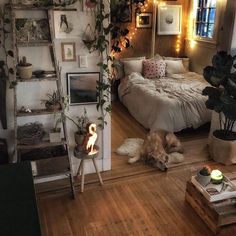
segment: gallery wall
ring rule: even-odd
[[[177,35],[158,35],[156,29],[155,50],[155,54],[157,53],[164,56],[184,56],[185,52],[185,42],[187,27],[187,23],[189,7],[189,0],[179,0],[175,1],[162,1],[169,5],[182,5],[182,31],[180,39],[180,51],[176,53],[176,45],[178,40]],[[117,57],[124,57],[122,58],[128,57],[143,56],[150,57],[151,53],[152,41],[152,29],[137,29],[133,38],[131,42],[132,46],[131,48],[123,50],[121,54],[117,54]],[[132,14],[132,22],[130,23],[121,24],[122,27],[127,27],[133,34],[135,27],[135,7],[133,7]],[[153,1],[149,1],[149,3],[146,8],[145,12],[149,12],[153,13]],[[157,18],[158,16],[158,9],[157,11]]]
[[[90,53],[84,45],[82,41],[82,36],[87,24],[90,23],[94,27],[95,22],[94,13],[89,10],[82,11],[82,7],[80,1],[72,6],[78,10],[74,12],[75,18],[73,23],[77,30],[76,37],[70,37],[63,39],[56,39],[55,41],[56,53],[57,59],[62,70],[62,80],[64,95],[66,95],[67,91],[66,73],[73,72],[98,72],[99,70],[97,64],[99,60],[98,52]],[[19,102],[18,109],[22,106],[33,108],[42,108],[43,104],[39,101],[46,98],[46,93],[52,93],[56,86],[50,82],[41,82],[39,83],[19,83],[17,87]],[[48,48],[46,47],[38,48],[32,47],[30,48],[21,48],[18,54],[26,56],[33,65],[33,70],[37,70],[41,69],[46,70],[53,70]],[[97,143],[100,147],[99,159],[98,164],[100,170],[108,170],[111,168],[110,129],[110,118],[108,114],[107,119],[108,124],[104,130],[99,130]],[[14,116],[13,95],[13,90],[7,89],[7,108],[8,130],[3,130],[0,126],[0,138],[7,138],[10,155],[13,156],[14,148],[14,125],[13,120]],[[82,115],[84,108],[86,108],[90,120],[98,123],[97,119],[100,115],[96,108],[96,104],[92,104],[90,105],[83,105],[69,106],[69,109],[65,112],[72,118]],[[62,62],[61,45],[62,42],[73,42],[76,46],[76,61],[70,62]],[[75,172],[79,163],[77,159],[73,157],[73,149],[75,145],[74,138],[74,133],[77,129],[72,123],[67,120],[67,125],[69,136],[70,157],[72,157],[73,171]],[[35,18],[42,17],[42,12],[37,11],[27,12],[22,11],[17,13],[17,17],[26,17]],[[52,116],[42,116],[39,121],[44,124],[44,125],[47,130],[53,125],[54,120]],[[82,69],[79,65],[79,61],[78,57],[81,56],[87,56],[87,67]],[[29,122],[37,121],[38,117],[31,118],[22,118],[18,122],[22,124]],[[94,168],[88,161],[85,165],[85,172],[94,172]],[[7,1],[1,1],[1,7]],[[1,51],[0,58],[1,60],[3,55]]]

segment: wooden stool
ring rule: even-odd
[[[101,185],[103,185],[103,181],[100,172],[98,170],[95,158],[97,157],[98,153],[98,152],[94,154],[90,155],[89,155],[84,151],[79,151],[76,147],[74,150],[74,156],[79,159],[81,160],[79,166],[77,173],[77,178],[80,174],[81,171],[81,192],[85,191],[84,190],[84,177],[85,179],[84,172],[84,161],[87,160],[92,160],[93,163],[97,174]],[[99,149],[96,146],[97,150]]]

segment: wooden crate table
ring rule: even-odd
[[[214,202],[209,202],[191,181],[188,181],[186,187],[185,199],[187,203],[189,203],[194,210],[208,226],[212,231],[216,234],[220,231],[223,226],[231,224],[236,223],[236,199],[229,199],[222,201]]]

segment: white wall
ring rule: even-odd
[[[62,69],[62,81],[64,92],[65,94],[67,90],[66,73],[71,72],[93,72],[100,71],[96,64],[97,64],[99,59],[98,52],[96,52],[89,54],[82,41],[82,35],[88,22],[89,23],[94,26],[94,13],[88,12],[83,12],[79,0],[73,7],[77,8],[77,21],[75,23],[78,29],[78,33],[79,37],[75,38],[60,39],[56,39],[55,42],[57,58]],[[52,92],[55,87],[54,82],[42,82],[38,83],[20,83],[17,85],[18,99],[18,109],[22,106],[33,108],[44,106],[40,103],[40,100],[45,98],[45,94]],[[48,47],[32,48],[20,48],[19,55],[27,56],[28,60],[33,64],[33,70],[39,69],[50,70],[52,69],[52,64],[50,58]],[[97,143],[100,147],[100,151],[98,165],[100,170],[108,170],[111,168],[111,164],[110,123],[110,117],[107,117],[108,124],[104,130],[100,130],[98,134],[98,139]],[[7,138],[10,152],[12,155],[13,149],[14,136],[13,113],[13,90],[7,90],[7,106],[8,126],[8,130],[5,131],[0,128],[0,137]],[[90,120],[98,123],[97,119],[100,115],[96,109],[96,105],[81,105],[77,106],[70,106],[69,108],[68,115],[73,118],[82,114],[84,107],[86,107]],[[77,59],[76,62],[62,62],[61,55],[61,42],[76,42],[76,55]],[[74,173],[78,165],[78,160],[73,157],[74,137],[75,126],[70,122],[68,120],[67,125],[69,137],[69,144],[70,154],[72,158],[73,167]],[[53,116],[45,116],[43,117],[19,118],[19,124],[40,120],[46,127],[50,127],[53,121]],[[87,55],[88,63],[88,68],[79,68],[78,55]],[[40,16],[42,12],[33,11],[29,13],[19,11],[17,17],[25,17],[28,13],[32,19]],[[85,172],[95,172],[91,164],[91,163],[85,163]],[[3,0],[1,0],[0,4],[3,4]]]

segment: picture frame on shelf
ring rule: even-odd
[[[31,18],[17,18],[15,19],[16,39],[18,43],[41,43],[50,42],[51,39],[48,21],[46,18],[35,18],[37,19]]]
[[[77,23],[78,19],[78,15],[76,10],[68,11],[61,11],[57,10],[59,11],[54,11],[53,15],[54,19],[54,30],[55,38],[75,38],[79,37],[79,28],[78,30],[79,24]]]
[[[121,1],[119,0],[111,0],[110,4],[111,8],[111,22],[114,23],[128,23],[132,22],[132,0]]]
[[[69,104],[71,105],[90,104],[94,104],[98,103],[99,97],[97,91],[97,81],[100,81],[100,73],[98,72],[71,72],[66,74],[67,78],[67,93],[69,97]]]
[[[71,62],[76,61],[76,55],[75,42],[62,42],[61,44],[62,60],[64,62]]]
[[[136,19],[135,24],[136,22],[136,28],[140,29],[143,28],[152,28],[152,13],[148,12],[143,12],[141,13],[136,13]]]
[[[167,5],[163,6],[158,6],[158,35],[177,35],[181,34],[182,14],[182,6],[180,5]]]

